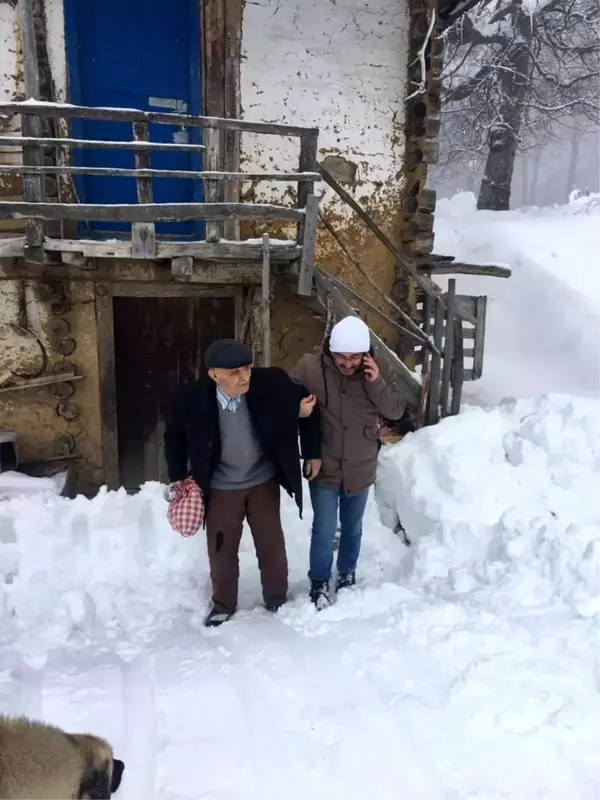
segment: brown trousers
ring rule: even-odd
[[[232,613],[237,609],[239,570],[239,560],[238,556],[244,521],[247,517],[253,538],[259,566],[264,602],[278,604],[285,601],[288,587],[288,569],[284,537],[280,516],[280,486],[275,478],[246,490],[211,490],[206,522],[208,547],[214,606],[223,612]]]

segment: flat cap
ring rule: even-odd
[[[234,339],[220,339],[214,341],[207,349],[205,353],[205,364],[208,369],[234,369],[252,364],[253,358],[251,349],[246,345]]]

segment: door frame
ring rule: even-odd
[[[239,338],[244,325],[244,310],[245,304],[244,289],[242,285],[218,286],[202,284],[197,285],[168,283],[160,284],[147,282],[126,281],[117,283],[104,282],[95,284],[95,299],[101,434],[103,481],[109,490],[118,490],[120,483],[118,448],[114,326],[114,297],[155,298],[189,298],[194,297],[217,298],[232,297],[234,304],[234,323],[235,337]]]

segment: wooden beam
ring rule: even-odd
[[[111,288],[113,297],[157,297],[164,298],[187,297],[212,297],[216,298],[233,297],[236,287],[195,285],[188,282],[182,283],[153,283],[142,281],[128,281],[120,283],[112,283]]]
[[[461,274],[503,278],[510,278],[512,273],[509,268],[497,265],[477,265],[458,262],[445,263],[436,262],[432,263],[422,262],[418,267],[419,270],[426,271],[432,274],[439,275],[448,275]]]
[[[426,421],[428,425],[437,423],[439,416],[439,408],[441,385],[441,356],[434,353],[431,360],[428,399],[426,415]],[[442,345],[444,318],[444,305],[440,297],[435,297],[432,302],[434,311],[433,341],[439,353],[442,349]]]
[[[464,375],[464,345],[462,333],[462,322],[459,317],[455,317],[453,326],[454,342],[454,353],[452,375],[452,398],[450,411],[451,415],[455,415],[459,414],[461,405]]]
[[[232,181],[241,181],[256,182],[265,181],[298,183],[322,181],[321,175],[317,173],[257,172],[240,172],[177,170],[143,169],[132,169],[105,167],[80,167],[68,165],[56,166],[52,165],[30,166],[0,164],[0,174],[28,174],[39,175],[54,174],[58,175],[65,174],[126,177],[141,178],[163,178],[188,179],[223,182]]]
[[[48,386],[52,386],[60,383],[69,382],[80,380],[83,376],[72,373],[61,373],[54,375],[45,375],[38,378],[28,379],[21,383],[10,386],[4,386],[0,388],[0,393],[5,393]]]
[[[0,280],[38,280],[44,282],[50,280],[84,281],[98,283],[127,283],[138,281],[146,281],[163,285],[176,284],[177,280],[170,271],[163,266],[144,262],[132,262],[125,264],[104,265],[102,269],[92,270],[62,264],[52,265],[35,264],[27,262],[18,263],[13,260],[0,261]],[[202,263],[194,266],[194,273],[186,278],[186,285],[197,284],[219,284],[223,285],[238,284],[261,284],[261,268],[259,264],[254,265]]]
[[[156,246],[155,227],[154,223],[135,222],[132,224],[131,257],[134,259],[155,259],[157,250]]]
[[[472,375],[472,380],[481,379],[483,371],[484,351],[486,322],[487,300],[486,296],[476,297],[476,322],[474,336],[474,349]]]
[[[241,114],[241,98],[240,75],[242,31],[242,0],[224,0],[225,6],[225,52],[224,75],[224,118],[238,118]],[[223,134],[224,154],[224,168],[228,171],[239,171],[240,163],[241,135],[239,131],[232,129],[224,129]],[[239,182],[228,181],[223,186],[224,202],[239,202],[240,194]],[[239,220],[232,218],[224,223],[223,228],[224,238],[237,241],[240,237],[240,227]]]
[[[441,413],[444,418],[449,414],[449,402],[450,382],[452,374],[454,347],[455,308],[456,288],[456,283],[455,279],[450,279],[448,285],[445,334],[443,354],[442,380],[440,401]]]
[[[261,302],[262,338],[262,366],[267,367],[271,367],[271,328],[270,305],[270,294],[271,296],[270,281],[271,277],[269,247],[269,235],[264,233],[263,238],[262,291]]]
[[[296,209],[265,204],[185,203],[178,204],[124,205],[38,203],[26,202],[0,202],[0,219],[25,219],[35,217],[48,220],[75,220],[129,222],[175,222],[202,219],[211,220],[223,220],[233,216],[242,219],[282,220],[299,221],[304,220],[304,211]]]
[[[22,147],[28,145],[33,145],[43,148],[53,148],[62,147],[92,149],[127,150],[135,152],[169,151],[184,152],[204,151],[204,145],[172,143],[96,140],[48,137],[36,135],[19,137],[0,136],[0,146],[15,147]]]
[[[19,26],[21,37],[24,88],[27,97],[39,101],[40,93],[40,80],[35,31],[34,12],[34,0],[18,0]],[[42,245],[44,237],[44,223],[38,218],[27,220],[25,228],[25,248],[27,259],[41,263],[45,259]],[[23,176],[23,197],[26,202],[40,202],[44,200],[45,194],[44,180],[42,176],[28,176]],[[41,119],[37,116],[24,116],[22,120],[22,139],[30,141],[42,137]],[[40,147],[32,144],[23,147],[23,162],[26,166],[37,167],[43,165],[43,154]]]
[[[218,261],[260,261],[262,257],[262,243],[257,241],[223,242],[214,243],[201,241],[191,242],[167,242],[157,241],[156,260],[169,259],[180,256],[192,256],[195,260]],[[45,239],[44,248],[50,252],[75,252],[91,258],[119,258],[128,259],[132,258],[132,247],[130,241],[108,242],[89,240],[73,240]],[[287,243],[270,243],[271,263],[286,263],[300,258],[302,250],[296,243],[291,241]],[[23,239],[6,240],[11,243],[4,252],[2,242],[0,238],[0,256],[18,256],[23,254]]]
[[[312,132],[301,137],[301,141],[299,161],[299,172],[314,173],[318,168],[317,160],[318,152],[318,132]],[[298,183],[297,196],[297,204],[298,208],[306,208],[309,196],[314,194],[314,182]],[[297,241],[300,245],[304,240],[304,222],[300,222],[298,226],[297,235]]]
[[[118,438],[117,419],[116,388],[113,309],[113,298],[110,283],[96,285],[96,321],[100,393],[100,417],[102,433],[102,443],[104,482],[109,489],[117,489],[119,484]]]
[[[204,0],[200,5],[202,10],[203,22],[202,28],[204,40],[204,89],[202,93],[205,114],[210,116],[225,118],[225,30],[225,0]],[[203,139],[207,148],[204,163],[207,168],[214,171],[224,169],[224,134],[222,129],[208,128],[204,132]],[[210,202],[224,202],[224,186],[218,182],[209,180],[205,186],[205,201]],[[206,239],[210,242],[217,242],[222,236],[222,223],[209,220],[206,224]]]
[[[34,104],[16,102],[0,103],[0,114],[12,114],[37,115],[49,118],[72,119],[88,119],[105,121],[128,122],[140,121],[155,124],[161,124],[230,130],[260,134],[296,137],[301,137],[306,134],[318,136],[318,128],[259,122],[237,119],[156,112],[147,112],[135,109],[123,109],[100,107],[90,107],[48,102],[38,102]]]
[[[430,281],[420,274],[411,262],[403,257],[391,241],[370,216],[354,199],[330,174],[321,164],[317,164],[317,168],[328,185],[348,204],[395,258],[399,267],[410,274],[426,293],[432,296],[435,291]]]
[[[318,227],[318,199],[314,194],[310,194],[306,199],[305,210],[305,223],[303,227],[302,254],[301,258],[297,291],[300,296],[311,296],[313,289],[313,278],[315,266],[317,233]]]
[[[151,179],[140,175],[140,171],[151,169],[151,160],[150,151],[137,151],[134,156],[135,160],[137,197],[140,204],[148,204],[152,203],[152,184]],[[149,143],[149,128],[147,122],[133,122],[133,136],[135,141],[139,143]]]

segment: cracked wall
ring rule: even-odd
[[[405,104],[409,31],[409,0],[319,0],[246,0],[243,19],[241,74],[241,101],[244,119],[268,121],[320,128],[318,161],[326,161],[351,194],[373,215],[393,241],[400,246],[402,221]],[[351,210],[323,183],[315,185],[322,211],[340,233],[348,247],[382,288],[390,292],[395,281],[395,264],[383,246],[364,227]],[[274,361],[289,367],[306,347],[316,344],[322,330],[298,300],[281,289],[277,294],[274,315]],[[243,134],[241,160],[244,169],[298,171],[299,140]],[[331,271],[381,308],[379,297],[346,258],[329,233],[320,230],[317,252],[318,264]],[[243,186],[243,194],[264,202],[293,202],[296,190],[283,184],[265,183]],[[373,320],[368,320],[390,343],[397,345],[394,335]],[[252,234],[261,235],[259,226],[252,226]],[[280,234],[290,236],[292,231],[281,229]]]
[[[0,282],[0,351],[2,355],[0,386],[5,388],[21,381],[15,380],[14,373],[33,376],[44,366],[43,350],[47,359],[46,374],[72,370],[85,377],[73,383],[5,391],[0,396],[0,429],[18,431],[21,461],[33,462],[56,457],[56,437],[70,436],[74,441],[73,458],[63,463],[71,469],[75,485],[93,490],[102,484],[102,461],[96,328],[93,284],[86,282],[56,282],[52,285],[35,282],[4,280]],[[65,337],[74,341],[75,349],[66,356],[59,352]],[[69,405],[67,416],[61,416],[58,410],[61,403]],[[21,296],[25,296],[25,315],[23,311]]]

